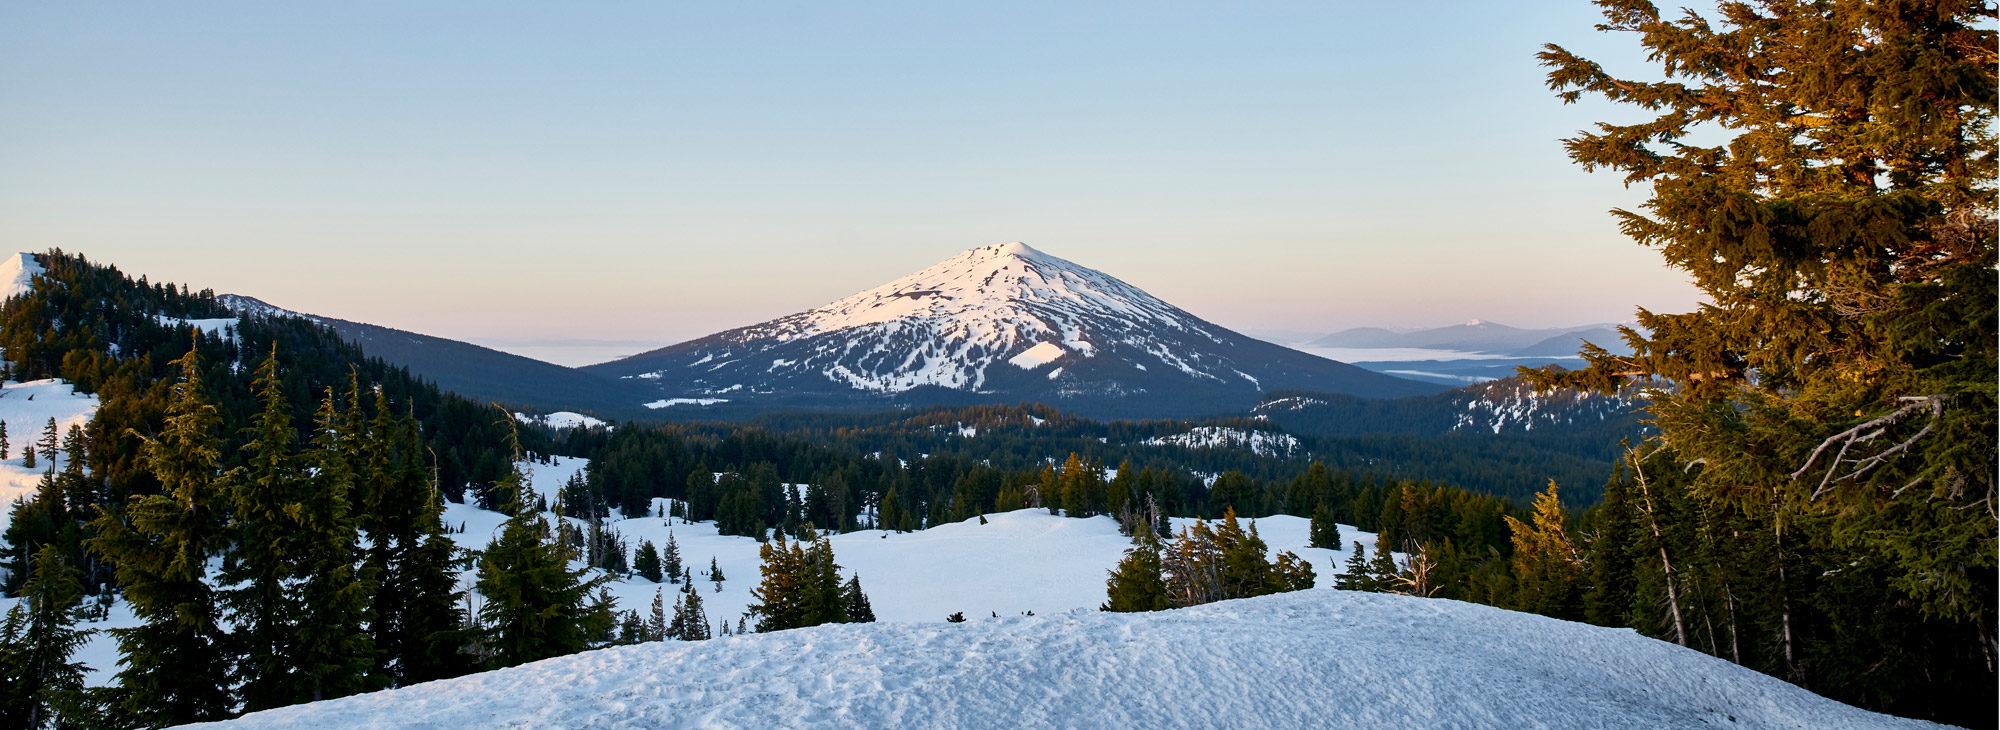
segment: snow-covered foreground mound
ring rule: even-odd
[[[1847,728],[1934,727],[1853,708],[1723,661],[1638,635],[1458,602],[1320,589],[1151,614],[1111,614],[1085,610],[1050,616],[975,619],[963,624],[885,624],[830,626],[694,643],[658,643],[602,650],[447,681],[252,714],[234,722],[245,727],[583,728],[588,727],[1100,727]]]

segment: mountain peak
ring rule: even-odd
[[[1228,409],[1217,405],[1194,406],[1201,397],[1220,404],[1251,399],[1264,388],[1326,383],[1323,389],[1403,394],[1421,386],[1253,341],[1198,318],[1115,277],[1014,241],[971,248],[922,270],[810,310],[590,368],[601,375],[649,381],[665,392],[658,408],[684,403],[716,404],[797,396],[848,402],[904,395],[959,402],[996,401],[1111,404],[1137,412],[1191,413],[1188,408]]]

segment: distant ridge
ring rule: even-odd
[[[475,400],[490,401],[550,411],[581,409],[616,418],[644,414],[637,404],[645,393],[629,383],[605,379],[582,371],[455,340],[375,325],[294,312],[245,295],[226,294],[216,297],[223,306],[242,317],[300,317],[329,328],[348,341],[360,346],[371,356],[399,366],[445,389]]]

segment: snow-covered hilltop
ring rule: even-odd
[[[1452,601],[1317,589],[1155,613],[1111,614],[1086,609],[1051,615],[972,618],[964,624],[837,624],[693,643],[665,642],[607,649],[413,687],[255,713],[228,724],[239,727],[740,728],[895,727],[1426,728],[1915,728],[1936,726],[1855,709],[1726,661],[1623,630],[1602,628]]]
[[[864,405],[1040,401],[1065,404],[1082,411],[1186,415],[1247,407],[1260,392],[1276,388],[1308,388],[1370,396],[1399,396],[1438,390],[1255,340],[1205,321],[1112,276],[1045,253],[1018,242],[973,248],[918,272],[818,308],[590,368],[590,372],[656,386],[671,404],[702,401],[738,410],[763,404]]]

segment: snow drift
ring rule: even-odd
[[[233,722],[240,727],[610,728],[615,727],[1116,727],[1867,728],[1934,726],[1855,709],[1727,662],[1634,634],[1458,602],[1319,589],[1150,614],[1113,614],[1082,610],[1055,615],[972,620],[961,624],[884,624],[829,626],[692,643],[660,643],[608,649],[419,686],[251,714]]]

